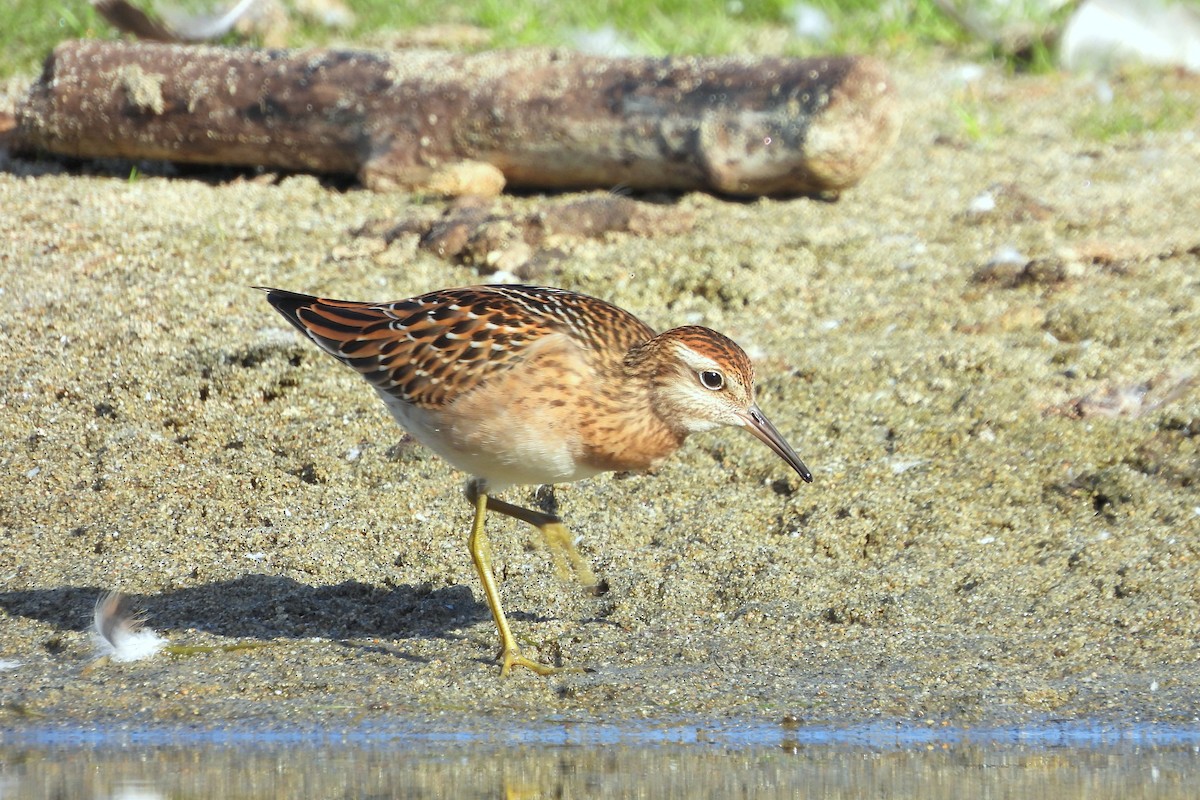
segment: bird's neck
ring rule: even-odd
[[[594,395],[595,406],[609,413],[594,416],[598,420],[621,420],[620,425],[610,425],[604,430],[584,431],[590,461],[603,464],[605,469],[625,471],[651,469],[675,451],[683,442],[689,431],[672,425],[655,403],[657,383],[663,379],[656,339],[630,348],[623,360],[613,362],[602,369]]]

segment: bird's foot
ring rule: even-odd
[[[599,581],[583,557],[574,545],[573,538],[566,526],[560,522],[548,522],[538,526],[553,560],[560,579],[567,581],[572,572],[581,585],[594,593]]]
[[[505,647],[500,657],[502,665],[502,677],[507,677],[513,667],[523,667],[532,671],[543,677],[557,674],[576,673],[586,672],[582,668],[553,666],[543,664],[524,656],[516,646]]]

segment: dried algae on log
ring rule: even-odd
[[[112,157],[354,174],[372,188],[420,188],[446,194],[499,192],[504,186],[547,189],[627,187],[640,190],[699,190],[743,196],[835,193],[857,183],[888,151],[898,132],[900,116],[892,85],[883,66],[873,59],[849,56],[807,59],[767,58],[605,58],[551,50],[498,51],[467,55],[436,51],[292,51],[79,40],[57,46],[18,110],[12,150],[84,158]]]

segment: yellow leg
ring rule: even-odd
[[[538,528],[551,555],[560,578],[564,580],[568,578],[567,561],[576,577],[585,588],[594,589],[598,583],[594,574],[573,543],[570,533],[564,524],[556,517],[528,509],[489,497],[487,501],[487,509],[524,521]]]
[[[559,669],[532,660],[522,655],[503,612],[490,558],[490,548],[484,528],[485,516],[490,504],[489,499],[483,492],[468,489],[468,497],[475,504],[475,517],[468,543],[468,547],[484,590],[485,596],[501,638],[502,650],[502,676],[507,676],[513,666],[524,666],[543,676],[557,673]]]

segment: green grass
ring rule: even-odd
[[[808,42],[793,35],[790,11],[798,0],[611,0],[581,4],[556,0],[463,0],[449,4],[443,0],[346,0],[357,16],[353,31],[334,31],[294,17],[288,46],[386,45],[407,29],[447,23],[477,26],[490,33],[489,48],[568,45],[574,32],[612,28],[636,51],[650,55],[703,54],[807,55],[844,52],[871,53],[886,58],[892,54],[952,50],[960,57],[977,60],[996,59],[1016,69],[1040,72],[1054,69],[1053,53],[1037,45],[1022,58],[997,52],[991,43],[975,40],[938,9],[933,0],[803,0],[825,11],[834,26],[832,41]],[[118,35],[93,11],[87,0],[0,0],[6,7],[0,14],[0,79],[19,73],[34,74],[47,54],[61,40],[83,37],[114,38]],[[172,6],[210,13],[230,6],[234,0],[131,0],[144,8]],[[1137,120],[1115,118],[1094,123],[1100,127],[1137,127]],[[1200,0],[1179,0],[1199,8]],[[1043,23],[1061,22],[1052,16]]]
[[[790,10],[797,0],[615,0],[587,3],[535,0],[346,0],[358,18],[353,31],[333,31],[295,18],[288,46],[387,45],[396,33],[418,27],[449,23],[479,26],[490,33],[489,47],[569,45],[573,32],[612,28],[638,52],[652,55],[745,53],[801,56],[833,52],[872,53],[886,58],[893,54],[952,49],[958,56],[977,60],[994,58],[1021,70],[1044,71],[1053,69],[1053,53],[1038,47],[1021,57],[996,52],[991,43],[975,40],[938,9],[933,0],[803,0],[827,13],[835,29],[831,42],[810,42],[793,36]],[[45,56],[62,40],[81,37],[115,38],[117,34],[95,14],[87,0],[0,0],[6,7],[0,14],[0,78],[36,72]],[[132,0],[143,7],[170,6],[210,12],[229,7],[234,0]],[[1199,8],[1200,0],[1178,0]],[[1052,15],[1042,23],[1062,22]]]
[[[491,47],[567,44],[573,32],[612,27],[638,50],[651,55],[748,53],[753,54],[808,55],[820,52],[888,52],[943,45],[957,46],[966,41],[963,33],[937,11],[931,0],[892,4],[881,0],[807,0],[826,11],[836,27],[832,42],[812,43],[791,35],[790,0],[614,0],[590,3],[565,3],[558,0],[466,0],[452,4],[439,0],[348,0],[358,19],[354,30],[340,33],[309,24],[297,24],[289,39],[292,46],[387,42],[389,33],[432,24],[455,23],[479,26],[491,32]],[[45,56],[62,40],[81,37],[116,38],[114,31],[96,15],[86,0],[9,0],[0,29],[0,77],[36,72]],[[157,0],[159,5],[211,10],[227,7],[233,0]],[[156,0],[134,0],[152,9]]]
[[[34,0],[13,0],[13,6],[3,13],[4,25],[0,27],[0,77],[6,77],[14,73],[35,71],[54,44],[65,39],[103,35],[103,26],[85,0],[73,0],[69,2],[38,2]]]
[[[1106,142],[1147,133],[1161,133],[1179,131],[1193,125],[1200,112],[1200,104],[1187,86],[1161,86],[1153,93],[1145,91],[1135,100],[1131,100],[1125,92],[1118,92],[1113,100],[1106,104],[1096,103],[1074,119],[1073,126],[1076,136],[1083,140]]]

